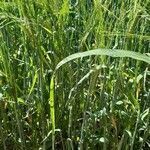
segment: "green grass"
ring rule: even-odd
[[[150,148],[150,75],[149,65],[150,59],[149,55],[150,35],[150,13],[149,15],[150,4],[149,0],[118,1],[100,0],[41,0],[31,1],[20,0],[6,1],[2,0],[0,3],[0,149],[29,150],[45,150],[52,149],[73,150],[77,149],[102,150],[112,149],[113,150],[132,150],[140,149],[146,150]]]

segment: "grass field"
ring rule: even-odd
[[[59,0],[1,0],[0,3],[0,150],[79,150],[150,150],[150,55],[150,0],[144,0]]]

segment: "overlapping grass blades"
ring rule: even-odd
[[[149,7],[149,0],[126,0],[122,1],[116,0],[111,1],[107,0],[31,0],[27,1],[23,0],[19,0],[7,1],[1,0],[0,5],[0,149],[41,149],[45,150],[50,149],[76,149],[81,146],[84,149],[110,149],[114,150],[129,149],[148,149],[149,140],[150,122],[150,115],[148,112],[150,105],[149,101],[150,97],[149,84],[149,68],[148,59],[141,57],[140,61],[129,59],[115,59],[111,57],[101,57],[94,53],[89,57],[72,61],[71,60],[79,57],[74,53],[81,52],[85,55],[91,49],[103,48],[104,54],[107,50],[116,49],[127,50],[145,54],[150,54],[149,48],[150,36],[149,26],[150,22]],[[51,83],[50,82],[53,73],[55,74]],[[87,102],[89,102],[89,106],[86,110]],[[99,69],[94,69],[97,64]],[[64,67],[60,68],[63,63]],[[70,56],[72,53],[74,58]],[[68,55],[69,57],[63,61]],[[57,70],[55,68],[58,63]],[[69,64],[65,65],[70,60]]]
[[[52,124],[52,138],[53,148],[54,150],[55,136],[55,114],[54,101],[55,103],[54,96],[54,88],[55,88],[54,84],[54,80],[56,73],[57,70],[62,66],[71,61],[75,59],[80,58],[86,57],[94,55],[105,55],[113,57],[117,57],[121,58],[123,57],[127,57],[138,60],[143,61],[149,64],[150,64],[150,57],[144,54],[143,54],[136,52],[124,50],[120,50],[112,49],[114,50],[106,49],[95,49],[97,50],[92,50],[84,52],[76,53],[69,56],[65,58],[57,64],[56,68],[55,69],[52,77],[50,81],[50,108]],[[133,148],[133,142],[132,144],[132,150]]]

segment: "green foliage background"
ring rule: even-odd
[[[54,108],[55,114],[55,141],[51,139],[52,127],[52,123],[49,103],[50,81],[55,68],[60,61],[70,55],[79,52],[83,52],[98,48],[109,49],[120,49],[127,50],[149,55],[150,51],[150,4],[149,0],[87,0],[1,0],[0,3],[0,148],[5,150],[9,149],[20,150],[20,149],[35,150],[41,149],[45,150],[52,149],[55,143],[55,149],[69,150],[78,149],[104,150],[111,149],[117,150],[140,149],[146,150],[150,148],[150,77],[149,64],[144,62],[127,58],[114,58],[106,56],[92,56],[71,61],[58,70],[55,80],[54,98],[55,102]]]

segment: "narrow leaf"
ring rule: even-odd
[[[78,58],[87,57],[85,56],[100,55],[105,55],[113,57],[127,57],[132,58],[134,59],[143,61],[150,64],[150,57],[140,53],[131,51],[114,49],[113,50],[109,49],[94,49],[96,50],[91,50],[89,51],[76,53],[69,56],[65,58],[61,61],[60,61],[56,67],[55,71],[59,69],[60,67],[68,62]]]

